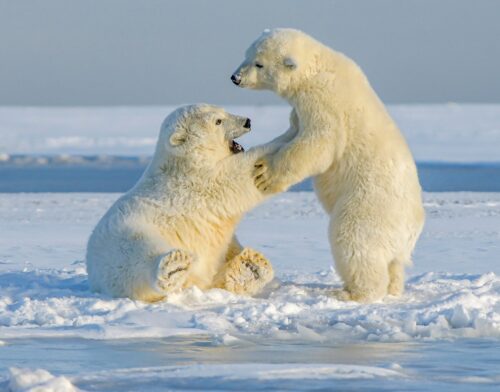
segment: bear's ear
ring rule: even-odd
[[[187,133],[186,129],[182,126],[177,126],[173,133],[171,135],[169,139],[170,144],[173,146],[177,146],[183,144],[187,139]]]
[[[298,65],[296,60],[293,58],[289,56],[288,56],[284,58],[283,63],[285,67],[291,70],[296,69]]]

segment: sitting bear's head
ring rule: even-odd
[[[244,61],[230,77],[234,84],[245,88],[271,90],[285,96],[290,88],[295,89],[303,79],[316,72],[317,68],[318,51],[320,44],[311,37],[298,30],[290,29],[275,29],[273,30],[265,30],[257,40],[247,49]]]
[[[156,154],[166,154],[185,158],[194,161],[216,162],[230,155],[243,151],[242,147],[233,140],[250,131],[250,119],[228,113],[223,109],[215,106],[204,104],[196,104],[178,108],[165,119],[161,128]]]

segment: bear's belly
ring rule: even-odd
[[[175,249],[183,249],[193,254],[195,259],[189,271],[187,282],[185,287],[189,287],[195,285],[202,289],[210,288],[214,277],[223,265],[229,244],[234,233],[238,220],[234,219],[222,220],[204,219],[178,219],[171,221],[169,225],[162,228],[162,234],[171,247]]]
[[[334,207],[337,201],[345,190],[345,182],[343,179],[343,169],[339,163],[336,167],[334,163],[328,170],[321,174],[314,177],[313,180],[314,189],[319,201],[326,212],[330,214]]]

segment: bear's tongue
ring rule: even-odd
[[[231,140],[229,144],[230,144],[230,150],[235,154],[242,152],[244,152],[244,150],[243,146],[236,142],[237,141]]]

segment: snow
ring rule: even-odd
[[[194,334],[208,334],[224,343],[257,336],[273,340],[370,341],[407,341],[431,339],[482,338],[500,337],[500,284],[497,243],[500,236],[500,194],[425,194],[428,223],[415,255],[415,266],[407,282],[405,295],[369,305],[338,301],[330,293],[342,284],[331,266],[331,258],[325,232],[327,220],[313,194],[306,192],[280,195],[248,214],[239,231],[242,242],[262,250],[275,265],[277,279],[260,298],[241,297],[216,289],[205,292],[192,288],[172,296],[165,302],[147,304],[126,299],[111,299],[89,292],[83,259],[86,239],[97,219],[116,198],[117,194],[42,194],[0,195],[0,226],[6,234],[0,241],[0,336],[4,338],[51,337],[82,337],[91,339],[156,338]],[[436,270],[436,258],[440,259],[439,268],[445,271]],[[277,228],[288,226],[286,233]]]
[[[359,381],[370,378],[389,380],[413,377],[414,368],[401,370],[387,362],[379,363],[378,355],[365,362],[353,363],[366,356],[350,356],[342,363],[323,363],[325,356],[316,351],[329,347],[379,345],[410,344],[425,347],[428,341],[439,347],[451,339],[459,348],[472,339],[498,342],[500,335],[500,268],[498,246],[500,235],[500,193],[425,193],[427,223],[415,253],[414,267],[410,269],[404,296],[368,305],[338,301],[330,293],[342,284],[333,270],[326,231],[328,221],[312,192],[291,192],[277,196],[249,213],[237,230],[241,241],[264,252],[274,264],[278,277],[259,298],[242,297],[217,289],[202,292],[195,287],[174,295],[166,301],[150,304],[124,299],[112,299],[89,291],[83,260],[86,240],[94,224],[119,194],[0,194],[0,311],[0,360],[4,351],[8,358],[21,343],[30,346],[47,338],[57,346],[74,339],[103,342],[174,339],[185,341],[208,339],[208,346],[236,350],[257,344],[266,347],[308,347],[313,351],[310,361],[282,365],[262,362],[267,356],[258,350],[251,363],[218,365],[210,360],[199,368],[190,361],[145,369],[135,361],[132,369],[119,367],[95,371],[63,367],[51,377],[45,371],[24,369],[4,374],[4,383],[9,382],[12,390],[29,390],[39,384],[49,389],[58,384],[90,390],[112,390],[128,383],[128,377],[143,377],[154,386],[169,385],[174,389],[187,385],[200,387],[221,384],[234,388],[238,380],[252,380],[248,385],[274,385],[281,390],[293,380],[311,378],[311,384],[301,380],[301,389],[315,388],[315,383],[352,378]],[[490,385],[498,380],[498,372],[472,373],[466,381],[462,374],[459,382]],[[31,360],[32,369],[43,368],[47,364]],[[457,374],[451,374],[448,382],[457,383]],[[494,358],[498,350],[485,348],[484,354],[491,352]],[[196,380],[188,384],[190,374],[196,374]],[[0,390],[2,385],[2,369],[0,365]],[[16,362],[9,362],[9,366],[20,367]],[[32,384],[23,384],[24,380],[34,380]],[[59,357],[61,350],[53,348]]]
[[[34,371],[15,368],[11,368],[9,371],[10,373],[9,390],[13,392],[68,392],[77,391],[68,379],[64,377],[56,377],[45,370],[41,369],[33,370]]]
[[[312,192],[291,192],[277,196],[249,213],[237,230],[242,243],[262,251],[273,263],[277,277],[260,297],[247,298],[216,289],[203,292],[193,287],[156,304],[110,298],[89,292],[84,260],[86,241],[96,222],[119,195],[115,193],[0,193],[0,390],[20,391],[211,390],[390,390],[437,391],[498,390],[500,355],[500,193],[424,193],[427,221],[414,255],[414,265],[408,272],[405,294],[400,298],[391,297],[370,305],[338,301],[330,294],[342,284],[334,271],[326,235],[328,220]],[[173,107],[57,108],[27,108],[5,107],[0,108],[0,165],[28,166],[87,165],[103,168],[117,164],[125,167],[142,165],[152,153],[160,123]],[[500,105],[446,105],[393,105],[388,108],[404,132],[417,159],[422,162],[477,163],[494,166],[500,162]],[[227,107],[231,111],[251,117],[254,131],[241,140],[244,147],[264,142],[286,129],[289,108],[283,107]]]
[[[152,154],[161,122],[175,107],[162,107],[16,107],[0,107],[0,161],[8,161],[11,156],[16,154],[47,155],[103,155],[148,156]],[[417,161],[476,162],[498,162],[500,158],[500,105],[470,105],[442,104],[438,105],[389,105],[389,110],[407,138]],[[285,106],[226,106],[227,110],[252,118],[252,132],[241,139],[243,146],[249,146],[265,142],[287,129],[289,108]]]

